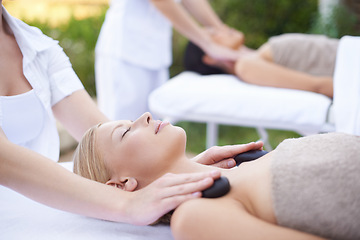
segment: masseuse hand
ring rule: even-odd
[[[216,43],[217,42],[212,41],[211,43],[206,46],[206,48],[204,48],[204,52],[209,56],[214,59],[219,60],[225,61],[229,61],[233,62],[239,59],[239,55],[240,56],[238,51],[221,45]]]
[[[251,142],[253,143],[235,145],[221,146],[214,146],[206,150],[193,158],[193,160],[199,163],[207,165],[211,165],[216,166],[222,168],[230,168],[235,167],[236,163],[233,157],[238,154],[251,150],[260,150],[263,146],[263,142]]]
[[[209,187],[213,184],[213,180],[220,177],[220,171],[213,171],[215,172],[186,174],[166,174],[144,188],[137,191],[133,192],[133,197],[129,199],[128,208],[128,215],[130,216],[129,223],[137,225],[147,225],[153,223],[165,214],[174,209],[182,203],[190,199],[201,197],[201,191]]]

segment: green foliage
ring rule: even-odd
[[[255,128],[243,127],[236,126],[220,125],[219,128],[218,145],[220,146],[236,144],[242,144],[251,142],[258,141],[260,137],[257,132]],[[179,122],[177,125],[181,127],[186,131],[187,135],[187,151],[189,152],[198,154],[206,149],[206,123],[184,122]],[[285,139],[290,138],[297,138],[301,136],[300,134],[291,131],[275,130],[272,129],[267,131],[269,136],[269,141],[272,148],[276,148],[277,145]]]
[[[87,90],[92,96],[96,96],[94,69],[94,61],[95,57],[94,50],[101,26],[104,20],[106,9],[104,9],[102,15],[86,18],[87,19],[78,20],[73,17],[66,23],[54,28],[45,23],[41,23],[37,21],[30,23],[30,25],[36,26],[41,29],[43,33],[59,41],[60,46],[62,47],[69,58],[75,71],[81,80]]]
[[[329,16],[323,17],[318,13],[314,21],[310,30],[311,33],[319,34],[323,34],[335,38],[340,38],[345,35],[355,35],[353,36],[359,35],[360,31],[359,30],[359,21],[357,16],[355,12],[348,6],[343,3],[333,7],[331,12],[330,12]]]
[[[249,46],[257,48],[270,37],[276,35],[288,32],[307,32],[311,24],[311,21],[317,11],[318,0],[291,1],[285,0],[254,0],[250,1],[246,0],[223,0],[221,1],[212,1],[213,6],[223,21],[229,25],[244,32]]]

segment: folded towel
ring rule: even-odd
[[[340,41],[338,50],[334,76],[334,111],[336,131],[353,134],[360,135],[360,37],[344,36]]]

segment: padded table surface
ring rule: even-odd
[[[151,94],[149,98],[149,104],[150,110],[160,118],[167,118],[175,121],[182,120],[202,122],[211,122],[223,124],[270,128],[297,131],[301,133],[317,133],[323,130],[326,131],[334,129],[332,124],[328,125],[326,121],[329,107],[331,106],[331,99],[321,94],[306,91],[268,87],[259,86],[245,83],[234,76],[225,74],[203,76],[192,72],[183,72],[170,80]]]
[[[65,240],[79,240],[83,239],[90,240],[98,240],[102,239],[111,240],[147,240],[151,239],[158,240],[169,240],[173,239],[171,234],[170,227],[165,225],[151,226],[136,226],[128,224],[105,221],[86,217],[69,213],[48,207],[31,200],[7,188],[0,186],[0,239],[13,240],[25,239],[28,240],[32,239],[41,240],[54,240],[58,239]],[[66,168],[71,169],[73,163],[60,163]]]

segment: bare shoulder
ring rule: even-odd
[[[236,216],[237,220],[243,214],[248,214],[243,206],[239,203],[229,198],[223,197],[224,198],[212,199],[201,198],[188,201],[180,205],[175,211],[171,220],[171,228],[173,235],[176,240],[181,239],[220,239],[224,237],[222,229],[226,226],[228,221],[231,221]],[[210,238],[211,234],[214,238]],[[217,228],[220,231],[216,231]]]
[[[241,203],[230,198],[226,197],[215,199],[209,199],[201,198],[188,201],[180,205],[175,211],[171,220],[171,230],[175,240],[196,240],[200,239],[213,240],[223,239],[232,240],[236,240],[240,238],[246,240],[255,239],[286,240],[290,239],[295,240],[305,239],[312,240],[317,240],[322,238],[292,229],[282,227],[272,223],[267,222],[256,217],[248,212]]]

